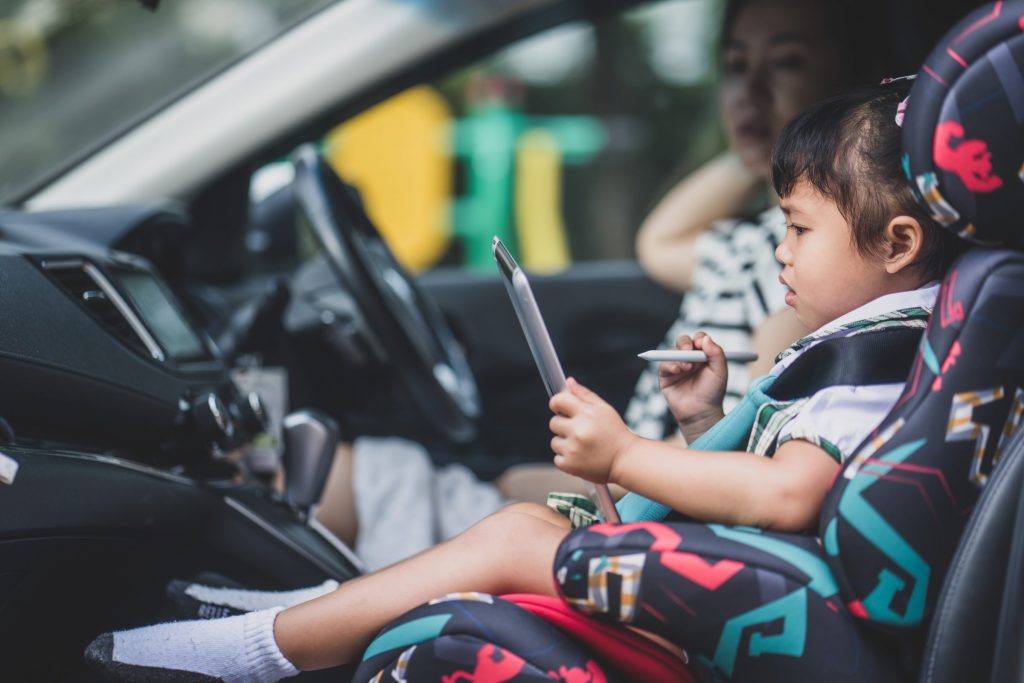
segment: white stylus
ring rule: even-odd
[[[706,354],[702,351],[694,350],[665,349],[663,350],[649,350],[638,354],[639,358],[653,362],[707,362]],[[725,353],[726,360],[746,363],[756,361],[759,355],[752,352],[738,351]]]

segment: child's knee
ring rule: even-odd
[[[495,514],[512,516],[519,515],[525,515],[551,523],[556,524],[561,523],[557,520],[564,520],[564,517],[552,509],[543,504],[528,502],[520,502],[507,505]]]
[[[557,524],[557,518],[561,516],[545,506],[532,503],[513,503],[502,508],[484,520],[493,533],[504,534],[521,534],[544,524]]]
[[[466,533],[472,534],[472,541],[477,548],[486,547],[505,550],[512,548],[540,535],[545,535],[555,529],[569,531],[568,521],[556,512],[542,505],[530,503],[516,503],[504,507],[480,522]]]

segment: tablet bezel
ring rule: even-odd
[[[549,396],[562,391],[566,386],[565,374],[527,278],[525,274],[500,239],[495,235],[492,244],[492,251],[519,322]],[[618,523],[619,519],[613,500],[607,486],[594,484],[596,502],[605,521]]]

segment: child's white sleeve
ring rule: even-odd
[[[904,385],[900,382],[886,385],[862,386],[839,385],[826,388],[813,395],[804,405],[798,414],[781,428],[778,437],[778,446],[792,439],[803,439],[820,447],[841,464],[867,438],[890,411],[899,397]]]

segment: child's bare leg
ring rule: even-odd
[[[320,668],[354,660],[383,626],[406,611],[437,596],[452,592],[473,591],[497,593],[525,591],[553,594],[554,588],[551,574],[556,548],[569,529],[566,521],[549,509],[527,503],[506,507],[450,541],[383,570],[344,584],[336,591],[290,609],[275,607],[217,619],[170,622],[99,635],[86,649],[85,660],[108,680],[145,681],[191,680],[182,672],[201,674],[215,680],[242,680],[269,683],[297,674],[302,669]]]
[[[280,612],[274,625],[274,636],[282,653],[300,670],[325,668],[354,660],[383,626],[410,609],[431,599],[452,592],[476,591],[490,593],[527,592],[555,595],[551,574],[556,548],[568,531],[568,520],[547,508],[530,504],[516,504],[503,509],[480,522],[453,539],[380,571],[342,584],[335,592]]]

